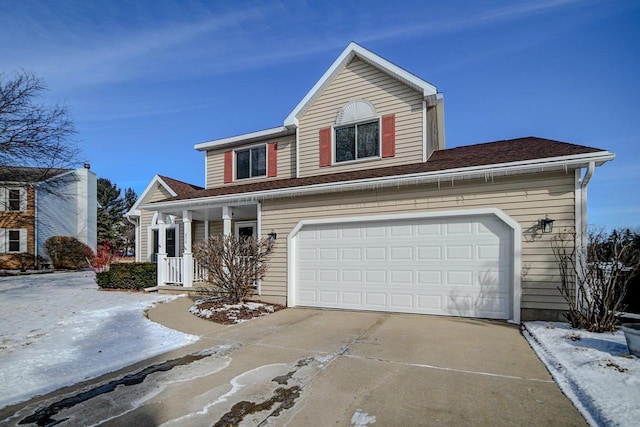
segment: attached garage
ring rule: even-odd
[[[303,221],[289,235],[289,297],[290,305],[315,307],[431,314],[519,320],[520,305],[519,254],[520,250],[519,225],[500,210],[495,209],[392,215],[352,218],[338,218]]]

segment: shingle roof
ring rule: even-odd
[[[516,139],[491,142],[453,148],[434,152],[427,162],[423,162],[364,170],[352,171],[306,177],[274,180],[243,184],[228,185],[216,188],[193,190],[158,202],[164,202],[217,196],[232,195],[270,190],[293,188],[318,184],[335,183],[349,181],[364,180],[389,176],[397,176],[478,166],[489,166],[499,164],[592,153],[601,152],[605,150],[535,137],[525,137]]]
[[[63,173],[71,171],[71,169],[57,169],[47,168],[25,167],[4,166],[0,166],[0,182],[12,182],[31,183],[40,182]]]
[[[192,193],[196,191],[203,190],[203,187],[198,186],[181,181],[162,175],[157,175],[178,195],[175,197],[189,198],[188,196]]]

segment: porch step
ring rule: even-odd
[[[149,293],[154,292],[158,292],[158,286],[154,286],[156,287],[150,287],[144,288],[144,291]]]

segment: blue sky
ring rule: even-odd
[[[284,119],[352,40],[437,86],[444,94],[447,147],[532,135],[606,149],[617,154],[616,160],[597,169],[589,188],[589,223],[609,227],[640,227],[640,162],[637,155],[640,144],[640,0],[588,1],[320,1],[58,1],[0,0],[0,71],[30,70],[44,79],[48,86],[47,101],[61,100],[70,108],[76,124],[83,160],[89,161],[97,174],[140,193],[156,172],[203,186],[204,157],[192,147],[197,143],[281,125]]]

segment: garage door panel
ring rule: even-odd
[[[416,308],[424,312],[427,311],[433,314],[438,314],[443,313],[442,307],[442,303],[443,297],[438,295],[417,295],[417,304]]]
[[[319,276],[318,281],[321,282],[335,283],[338,282],[339,272],[337,269],[330,270],[328,269],[323,269],[319,271]]]
[[[440,270],[419,270],[417,277],[417,284],[420,285],[426,285],[426,286],[430,285],[439,286],[442,284],[442,280],[443,272]]]
[[[417,260],[420,261],[442,261],[442,257],[443,249],[439,244],[438,246],[416,246]]]
[[[468,222],[451,221],[450,223],[446,224],[445,229],[445,233],[449,236],[461,235],[468,236],[473,234],[473,224]]]
[[[413,284],[413,270],[390,270],[390,284],[409,285]]]
[[[366,269],[365,272],[365,282],[368,284],[386,284],[387,280],[387,275],[388,271],[384,270],[380,270]]]
[[[377,261],[386,260],[387,256],[386,253],[388,248],[384,247],[365,247],[364,249],[365,257],[365,261]]]
[[[391,296],[390,303],[391,307],[398,308],[414,308],[413,302],[414,296],[411,294],[392,294]]]
[[[297,305],[368,310],[377,310],[499,318],[510,318],[512,296],[510,282],[513,252],[509,228],[494,216],[479,217],[400,220],[380,222],[336,223],[303,227],[296,237],[296,282],[294,286]]]
[[[362,270],[350,270],[344,269],[341,271],[342,275],[342,283],[345,283],[355,285],[363,285],[362,274]]]
[[[451,269],[446,271],[446,281],[444,285],[452,287],[456,287],[461,286],[469,287],[473,285],[473,281],[474,273],[472,270],[461,270]]]
[[[446,260],[462,260],[469,261],[473,260],[473,245],[448,245],[446,248]]]
[[[414,248],[407,246],[400,247],[389,247],[389,259],[393,261],[413,261],[413,256]]]
[[[328,304],[337,305],[339,300],[339,293],[336,289],[336,291],[323,290],[323,291],[318,292],[318,302],[322,304]]]
[[[317,294],[317,292],[313,290],[300,289],[298,292],[298,300],[301,305],[316,305],[318,301]]]
[[[364,227],[364,234],[366,238],[385,238],[386,236],[386,227],[382,226],[367,226],[369,227]]]
[[[384,293],[366,292],[365,303],[369,308],[384,308],[387,304],[387,295]]]
[[[438,236],[442,235],[442,225],[438,223],[433,224],[420,224],[416,226],[416,235],[421,236]]]
[[[362,304],[362,293],[360,292],[343,292],[342,295],[342,302],[344,305],[357,306],[361,306]]]

